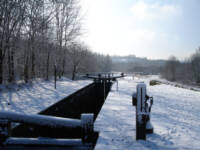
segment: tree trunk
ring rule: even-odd
[[[54,65],[54,87],[56,90],[56,86],[57,76],[57,67],[58,66]]]
[[[64,76],[65,68],[65,56],[64,56],[62,64],[62,76]],[[64,55],[65,55],[65,54],[64,53]]]
[[[3,82],[3,60],[0,55],[0,84],[4,83]]]
[[[11,53],[9,49],[8,52],[8,63],[7,61],[8,65],[8,82],[11,82],[11,77],[12,79],[11,74],[11,55],[10,57]]]
[[[62,74],[61,67],[59,65],[57,68],[58,72],[57,70],[59,79],[61,79],[61,75],[62,77],[61,72]]]
[[[13,82],[14,80],[14,53],[13,49],[9,49],[8,52],[8,82]]]
[[[27,60],[25,60],[24,69],[24,79],[25,83],[28,83],[29,78],[28,69],[28,57],[27,55],[25,59]]]
[[[3,82],[3,50],[0,46],[0,84],[4,83]]]
[[[31,62],[31,78],[33,79],[35,76],[35,54],[32,48]]]
[[[73,67],[72,76],[72,80],[76,79],[75,78],[76,72],[76,66]]]
[[[46,67],[46,80],[49,80],[49,64],[50,56],[50,52],[48,50],[47,54],[47,58]]]

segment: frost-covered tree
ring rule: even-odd
[[[166,63],[162,70],[162,76],[167,79],[171,81],[176,81],[177,79],[177,72],[179,64],[179,62],[175,56],[171,56]]]
[[[81,43],[72,43],[72,44],[69,49],[68,54],[68,59],[71,67],[72,79],[73,80],[75,79],[76,75],[77,74],[79,70],[81,70],[83,66],[82,65],[83,62],[87,54],[87,47],[84,47],[86,46],[79,44]]]
[[[8,54],[9,80],[13,80],[14,78],[14,52],[15,54],[13,47],[12,49],[13,43],[12,43],[19,34],[22,25],[24,21],[26,8],[26,1],[24,0],[1,0],[0,3],[0,85],[3,81],[3,75],[4,69],[3,65],[6,54],[7,52]]]
[[[191,60],[191,65],[192,71],[194,78],[195,82],[199,84],[200,84],[200,49],[199,47],[195,54],[192,55]]]

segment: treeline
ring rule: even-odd
[[[145,58],[136,57],[135,55],[130,55],[128,56],[112,56],[112,69],[113,71],[122,72],[133,72],[137,73],[139,72],[145,74],[159,74],[160,72],[161,67],[163,67],[166,61],[164,60],[152,60]]]
[[[13,82],[17,80],[23,80],[27,82],[35,78],[44,78],[48,80],[50,76],[53,76],[56,68],[58,77],[71,74],[72,79],[75,79],[76,74],[79,72],[89,72],[110,71],[111,61],[110,57],[94,53],[89,50],[88,46],[81,42],[80,41],[82,20],[81,15],[81,8],[78,0],[1,0],[0,3],[0,85],[4,82]]]
[[[162,77],[163,77],[170,81],[176,81],[186,83],[191,83],[195,84],[200,85],[200,48],[198,48],[196,52],[189,58],[185,61],[180,61],[175,57],[174,56],[170,57],[168,61],[167,61],[165,65],[162,69],[161,73]]]

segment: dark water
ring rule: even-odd
[[[112,84],[112,82],[111,82],[104,83],[93,83],[81,89],[56,103],[42,111],[38,114],[47,115],[60,117],[69,118],[80,119],[81,114],[84,113],[93,113],[94,115],[94,119],[96,119],[107,96],[111,88]],[[71,139],[76,138],[82,138],[83,134],[81,128],[73,129],[55,129],[48,127],[38,127],[30,125],[24,124],[20,124],[12,130],[12,136],[15,137],[40,137],[61,138],[67,138]],[[98,137],[98,133],[96,132],[95,131],[91,138],[92,147],[88,147],[88,149],[93,149],[95,144]]]

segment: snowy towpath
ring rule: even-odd
[[[33,81],[32,85],[22,84],[13,86],[13,85],[9,87],[10,89],[3,87],[0,87],[0,110],[11,111],[29,114],[34,114],[39,112],[50,106],[58,101],[71,94],[91,83],[92,83],[92,81],[86,80],[72,81],[66,78],[61,79],[63,80],[57,81],[57,89],[54,89],[54,83],[53,81],[49,81],[39,80]]]
[[[109,94],[105,103],[95,123],[95,129],[99,131],[100,135],[96,145],[95,150],[109,149],[120,150],[133,150],[142,150],[140,149],[149,150],[183,150],[199,150],[200,148],[200,92],[197,92],[168,85],[161,85],[149,86],[149,82],[150,78],[142,78],[133,80],[131,77],[127,77],[124,79],[119,80],[119,91],[116,91],[116,85],[113,86],[112,90]],[[154,104],[152,110],[152,123],[154,127],[154,134],[148,135],[146,141],[136,141],[135,136],[135,107],[132,106],[131,99],[131,94],[136,91],[136,86],[139,81],[144,81],[147,85],[147,94],[154,96]]]

